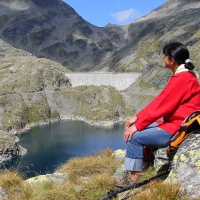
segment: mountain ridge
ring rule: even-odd
[[[12,0],[10,5],[6,1],[7,9],[7,13],[2,13],[2,8],[0,8],[1,14],[0,20],[1,24],[1,38],[8,42],[14,47],[23,49],[39,57],[44,57],[52,59],[73,70],[79,67],[80,63],[75,59],[82,60],[83,63],[90,60],[91,54],[95,57],[92,62],[98,62],[98,57],[105,53],[110,51],[118,46],[106,39],[109,33],[88,23],[81,17],[69,6],[61,1],[56,1],[60,10],[55,11],[52,6],[45,8],[41,5],[40,1],[32,1],[24,1],[24,10],[17,12],[13,15],[9,15],[15,12],[11,9],[14,4]],[[32,6],[31,9],[25,5]],[[82,52],[85,56],[80,56]],[[34,2],[38,2],[37,3],[35,7]],[[90,47],[86,49],[87,45]],[[87,54],[84,53],[85,49]],[[101,39],[97,38],[101,37]]]
[[[199,21],[198,17],[199,13],[200,3],[195,0],[188,1],[172,0],[167,2],[141,18],[128,25],[124,26],[108,25],[104,27],[98,27],[91,24],[78,15],[75,10],[65,3],[60,0],[55,1],[21,0],[2,0],[0,4],[5,6],[0,8],[0,35],[2,39],[17,48],[23,49],[38,57],[44,57],[58,62],[67,68],[73,71],[127,71],[140,71],[142,66],[138,63],[140,67],[131,66],[132,60],[138,60],[133,54],[137,54],[137,49],[143,48],[139,42],[143,40],[148,47],[149,43],[153,43],[148,40],[149,35],[153,35],[155,43],[159,43],[160,48],[165,43],[176,38],[187,43],[188,37],[182,38],[180,31],[170,38],[168,32],[175,27],[179,27],[183,28],[194,26],[198,27]],[[195,34],[195,30],[190,30],[190,34]],[[124,61],[124,56],[129,57],[127,61]],[[163,35],[168,36],[161,41]],[[146,60],[145,55],[143,60]]]

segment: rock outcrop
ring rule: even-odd
[[[2,136],[0,139],[0,167],[3,167],[7,165],[13,161],[13,160],[17,159],[21,156],[25,155],[27,152],[27,150],[18,144],[18,138],[14,137],[15,138],[11,138],[8,136],[4,136],[4,139]]]
[[[166,181],[174,182],[178,182],[181,186],[182,190],[180,195],[185,193],[189,196],[191,200],[198,199],[200,199],[200,192],[199,188],[200,184],[200,177],[199,179],[200,173],[200,149],[199,147],[200,133],[198,134],[193,134],[187,137],[187,139],[183,141],[181,145],[179,146],[178,150],[173,159],[172,165],[171,168],[172,168],[168,178],[167,177]]]
[[[31,178],[30,178],[24,181],[27,183],[31,185],[33,184],[37,184],[50,181],[53,182],[58,183],[62,183],[66,180],[68,179],[68,175],[65,173],[55,173],[51,174],[41,175]]]

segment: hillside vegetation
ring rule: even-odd
[[[100,152],[95,152],[94,155],[86,157],[74,158],[70,160],[59,168],[57,172],[57,177],[60,175],[61,179],[57,178],[57,180],[55,175],[54,181],[42,179],[40,179],[33,181],[32,179],[24,180],[23,174],[21,174],[16,171],[0,171],[1,178],[0,180],[0,184],[4,189],[8,196],[4,195],[4,200],[12,199],[19,200],[57,200],[55,199],[64,200],[68,199],[73,200],[98,200],[102,198],[104,194],[106,194],[111,190],[117,190],[113,183],[115,179],[112,175],[122,163],[122,162],[115,159],[110,149],[107,149]],[[157,181],[137,189],[130,190],[124,194],[120,194],[116,199],[147,200],[158,199],[167,200],[178,199],[178,195],[181,187],[177,184],[165,183]],[[153,171],[150,167],[141,178],[141,180],[147,179],[153,175]],[[182,195],[181,198],[187,200],[186,195]]]

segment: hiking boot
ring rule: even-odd
[[[135,182],[131,180],[131,175],[129,171],[124,171],[123,177],[120,179],[114,181],[114,185],[117,187],[122,188],[130,185],[134,183]]]

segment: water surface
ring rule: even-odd
[[[61,121],[43,126],[31,128],[30,130],[21,136],[19,144],[28,150],[27,154],[15,165],[21,172],[25,172],[28,177],[36,176],[34,175],[39,174],[53,173],[57,167],[64,163],[68,160],[73,157],[78,157],[87,155],[91,155],[95,152],[108,148],[115,150],[121,148],[125,149],[125,143],[123,140],[124,123],[117,124],[112,127],[107,127],[93,126],[89,125],[82,121],[65,120],[67,121]]]

